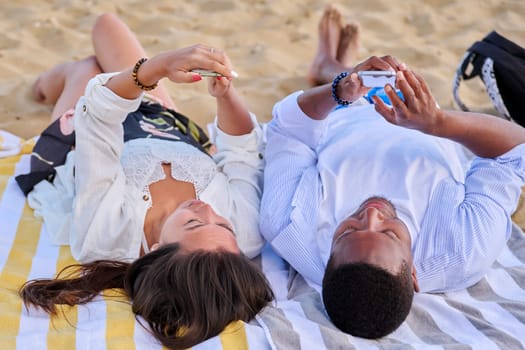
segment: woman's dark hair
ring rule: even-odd
[[[401,265],[399,272],[395,274],[376,266],[364,262],[344,264],[336,266],[330,258],[323,280],[322,297],[327,312],[334,325],[344,332],[355,336],[372,339],[381,338],[396,330],[407,317],[411,308],[414,292],[413,282],[411,276],[411,271],[405,260]]]
[[[271,288],[260,268],[243,255],[222,251],[199,251],[188,253],[182,253],[178,244],[169,244],[141,257],[132,263],[104,260],[95,261],[91,263],[69,266],[62,270],[55,279],[44,279],[28,281],[20,288],[19,293],[26,306],[33,305],[41,308],[49,314],[57,314],[56,304],[76,305],[87,303],[105,289],[121,287],[132,301],[132,311],[146,320],[154,336],[166,347],[172,349],[188,348],[218,334],[231,322],[236,320],[249,321],[274,298]],[[74,273],[78,277],[71,277]]]

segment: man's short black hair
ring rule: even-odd
[[[382,268],[364,262],[335,265],[331,257],[325,272],[322,291],[323,301],[328,314],[335,326],[344,332],[356,336],[371,339],[380,338],[396,330],[407,317],[411,307],[414,291],[410,268],[406,261],[403,262],[398,273],[394,274]]]

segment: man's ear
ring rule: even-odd
[[[419,292],[419,286],[417,276],[417,272],[415,267],[412,263],[412,272],[411,274],[414,288],[415,292]]]

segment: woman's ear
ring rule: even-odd
[[[159,243],[155,243],[151,246],[150,251],[154,251],[158,249],[159,247]]]

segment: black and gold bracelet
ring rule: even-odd
[[[145,91],[149,91],[154,89],[158,86],[158,82],[152,85],[147,86],[141,83],[138,79],[137,75],[138,71],[142,64],[146,62],[148,58],[142,58],[138,60],[133,69],[132,76],[134,82],[141,90]]]

